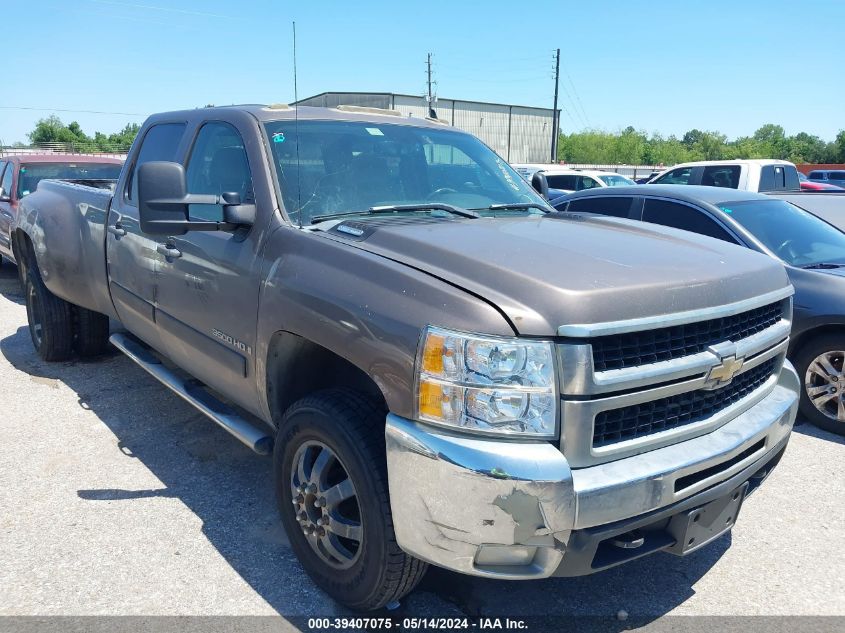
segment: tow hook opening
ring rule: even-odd
[[[645,542],[645,538],[639,530],[635,529],[615,537],[610,541],[611,545],[623,549],[635,549],[643,546]]]

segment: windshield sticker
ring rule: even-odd
[[[277,132],[275,133],[274,133],[272,138],[274,143],[282,143],[286,140],[283,132]]]
[[[723,207],[722,206],[723,211],[729,214],[733,213],[733,210],[729,208]]]
[[[19,173],[26,173],[27,169],[27,168],[22,166],[19,171],[21,172]]]
[[[367,127],[366,130],[370,135],[377,136],[384,136],[383,132],[380,129]]]

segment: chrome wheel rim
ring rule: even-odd
[[[830,419],[845,424],[845,351],[828,351],[816,357],[809,365],[805,374],[805,388],[808,397],[818,411]]]
[[[357,561],[361,553],[363,534],[360,508],[355,487],[345,467],[338,457],[328,446],[318,441],[308,441],[299,447],[292,462],[290,480],[294,513],[308,544],[323,562],[336,569],[347,569]]]
[[[32,339],[37,349],[41,346],[43,327],[41,313],[41,309],[37,294],[32,284],[29,284],[27,292],[27,305],[29,306],[30,320],[29,327]]]

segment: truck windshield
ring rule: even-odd
[[[17,191],[19,199],[35,191],[41,179],[79,179],[102,180],[118,180],[121,168],[121,164],[80,162],[78,163],[38,163],[22,164],[20,168]]]
[[[845,234],[836,228],[813,215],[786,201],[785,200],[753,200],[718,204],[719,208],[738,222],[778,257],[787,264],[798,267],[806,267],[826,263],[845,263]]]
[[[285,208],[290,220],[308,225],[313,217],[350,212],[365,212],[372,207],[437,203],[464,208],[480,209],[481,215],[522,214],[540,214],[548,205],[507,163],[473,136],[461,132],[395,124],[345,121],[270,121],[266,125]],[[495,205],[512,205],[528,202],[535,206],[504,209],[488,209]],[[424,209],[405,213],[427,213]],[[297,129],[299,144],[297,158]]]

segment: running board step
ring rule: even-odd
[[[148,347],[130,334],[116,333],[110,336],[108,341],[146,371],[182,398],[254,451],[261,455],[271,454],[273,446],[273,438],[266,432],[237,413],[233,408],[216,398],[206,390],[201,382],[193,379],[186,380],[168,368],[152,352]]]

